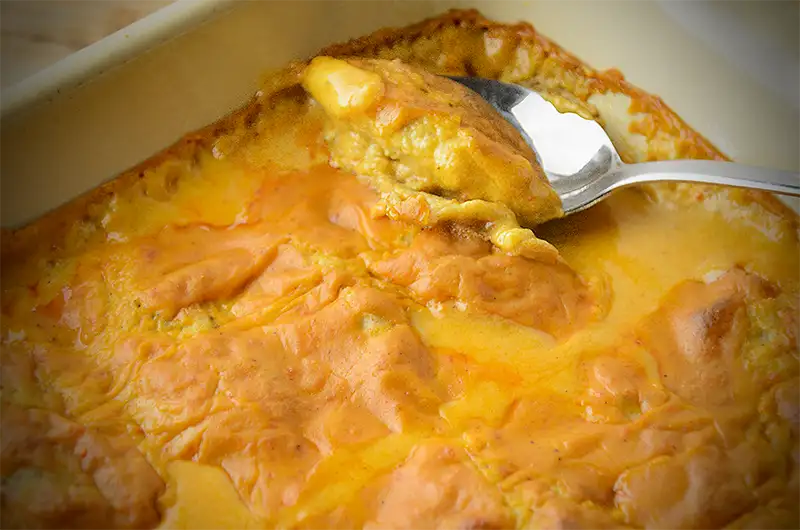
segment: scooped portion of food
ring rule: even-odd
[[[395,60],[355,58],[337,59],[323,56],[315,58],[304,72],[302,85],[322,107],[329,118],[325,136],[334,165],[367,178],[382,194],[384,211],[389,218],[417,221],[426,227],[443,221],[483,221],[489,238],[502,250],[531,257],[557,254],[551,245],[536,238],[530,230],[520,228],[517,219],[527,225],[535,225],[562,215],[561,204],[538,163],[535,154],[516,130],[479,96],[457,83]]]

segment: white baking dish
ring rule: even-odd
[[[796,6],[790,2],[713,2],[698,12],[695,3],[604,1],[412,1],[286,1],[232,2],[228,0],[183,0],[107,38],[3,93],[1,141],[2,226],[19,225],[83,192],[172,143],[184,133],[215,120],[247,99],[265,70],[308,55],[327,44],[366,34],[380,27],[409,24],[453,7],[476,7],[489,17],[504,21],[525,20],[595,67],[618,67],[630,81],[664,98],[683,118],[734,159],[746,163],[797,170],[800,120],[796,98]],[[749,54],[739,53],[731,47],[744,37]],[[728,38],[736,31],[739,39]]]

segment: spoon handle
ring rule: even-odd
[[[730,162],[699,160],[672,160],[674,161],[650,162],[623,165],[617,174],[619,178],[617,186],[647,182],[668,181],[696,182],[758,189],[786,195],[800,196],[800,174],[792,172],[748,166]]]

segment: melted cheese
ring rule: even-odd
[[[589,211],[540,226],[536,233],[555,247],[564,260],[550,261],[505,254],[458,222],[430,229],[413,222],[373,215],[381,195],[351,173],[328,166],[321,110],[293,92],[276,95],[255,123],[230,130],[196,157],[168,158],[146,170],[134,184],[93,205],[89,219],[72,224],[64,238],[44,237],[4,249],[2,270],[3,526],[36,524],[181,528],[322,527],[692,527],[793,525],[797,523],[799,406],[796,327],[800,258],[795,222],[750,201],[700,188],[645,188],[622,191]],[[360,106],[361,92],[346,99]]]

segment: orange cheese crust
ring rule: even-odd
[[[704,186],[662,185],[623,191],[589,211],[538,227],[536,235],[556,246],[564,261],[544,262],[498,252],[466,223],[453,222],[430,229],[376,215],[377,193],[351,174],[329,166],[320,110],[298,86],[301,63],[274,74],[245,107],[28,226],[2,235],[2,526],[218,528],[273,527],[489,528],[526,527],[797,527],[800,423],[797,323],[800,267],[797,217],[768,194]],[[407,28],[389,29],[320,51],[320,55],[395,58],[435,73],[495,77],[528,85],[613,127],[594,96],[616,94],[629,101],[630,124],[614,137],[625,159],[725,158],[658,99],[629,85],[618,72],[591,69],[525,24],[507,25],[486,20],[474,11],[455,11]]]

